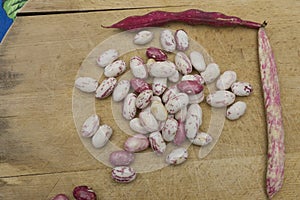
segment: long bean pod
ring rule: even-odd
[[[224,26],[242,26],[257,29],[266,25],[266,23],[260,23],[244,20],[238,17],[234,16],[229,16],[219,12],[208,12],[197,9],[190,9],[185,11],[177,12],[153,11],[148,13],[144,15],[140,15],[130,16],[110,26],[101,26],[107,28],[117,28],[127,30],[139,28],[150,27],[161,26],[169,22],[177,21],[178,22],[183,22],[192,25],[197,25],[201,24],[215,26],[219,27]]]
[[[264,28],[260,28],[258,32],[258,37],[260,68],[262,85],[263,89],[265,109],[266,115],[267,124],[268,142],[268,158],[266,178],[266,188],[268,197],[271,198],[279,191],[282,186],[284,177],[284,163],[285,157],[284,148],[284,133],[280,97],[279,83],[278,79],[277,70],[273,53],[267,36]]]

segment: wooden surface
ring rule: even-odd
[[[142,14],[154,10],[180,11],[190,8],[197,8],[209,11],[218,11],[260,22],[268,20],[269,24],[266,29],[272,45],[278,67],[285,131],[286,158],[285,179],[283,188],[273,199],[300,199],[300,137],[299,133],[300,95],[300,40],[299,1],[294,0],[284,1],[229,1],[225,3],[221,1],[181,1],[177,4],[172,1],[147,1],[147,5],[140,1],[115,2],[105,1],[49,1],[31,0],[21,12],[30,14],[27,16],[19,16],[0,48],[0,199],[49,199],[57,193],[65,193],[71,197],[74,186],[85,184],[93,187],[100,199],[266,199],[265,184],[267,139],[261,86],[260,82],[257,49],[257,31],[243,28],[215,28],[204,26],[192,26],[176,23],[169,24],[164,27],[174,29],[183,28],[188,32],[189,36],[202,45],[220,66],[222,71],[231,69],[237,72],[239,80],[249,81],[254,87],[254,93],[249,97],[244,99],[248,105],[247,115],[235,122],[226,121],[221,137],[212,152],[203,161],[197,158],[199,147],[189,147],[190,158],[182,166],[168,167],[152,172],[138,174],[137,180],[127,185],[117,184],[110,179],[110,169],[92,157],[84,147],[77,134],[73,119],[72,106],[72,94],[74,79],[83,60],[94,47],[110,36],[121,31],[101,28],[101,24],[108,25],[132,14]],[[112,121],[112,115],[107,111],[109,100],[96,103],[97,113],[101,116],[104,123],[108,123],[118,130]],[[121,131],[117,131],[113,138],[120,146],[126,137]],[[32,12],[38,12],[42,15],[30,16]],[[63,12],[49,15],[45,12]],[[73,13],[64,14],[65,11],[77,11]],[[205,123],[210,119],[206,116]],[[96,12],[84,12],[93,10]]]

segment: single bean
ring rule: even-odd
[[[160,49],[153,47],[149,47],[148,49],[147,47],[146,54],[148,58],[152,58],[156,61],[163,61],[167,60],[168,57],[167,54],[166,54]]]
[[[93,189],[87,186],[78,186],[73,189],[73,197],[77,200],[97,200],[97,198],[96,193],[92,190]]]
[[[110,154],[109,159],[110,163],[114,166],[126,166],[131,164],[134,160],[134,154],[130,152],[122,150],[117,150],[119,151],[115,151]]]

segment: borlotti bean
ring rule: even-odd
[[[81,135],[84,137],[91,137],[95,134],[99,127],[100,119],[98,115],[96,114],[94,114],[92,115],[86,119],[86,120],[83,124],[81,131]]]
[[[169,164],[174,165],[178,165],[186,161],[188,157],[188,152],[186,148],[181,148],[183,147],[179,148],[172,150],[172,151],[166,158],[166,162]]]
[[[176,85],[174,85],[172,86],[167,89],[166,90],[162,96],[162,100],[165,104],[170,98],[175,97],[179,92],[180,94],[180,92]]]
[[[152,132],[159,130],[159,124],[155,117],[153,115],[149,109],[149,111],[145,110],[147,111],[143,111],[139,113],[139,117],[141,125],[147,130],[147,131]]]
[[[95,92],[97,88],[99,83],[98,82],[98,81],[92,78],[88,77],[80,77],[76,79],[75,83],[75,87],[80,90],[84,92],[91,93],[91,92]]]
[[[178,128],[178,124],[177,120],[176,120],[173,118],[168,118],[165,123],[163,128],[162,129],[162,135],[163,139],[167,142],[169,142],[173,141],[176,134]]]
[[[104,75],[107,77],[116,77],[123,73],[126,69],[126,65],[125,61],[121,60],[117,60],[110,64],[105,67],[104,71]]]
[[[198,80],[184,80],[177,83],[177,87],[180,91],[185,93],[189,95],[192,94],[197,94],[203,91],[204,88],[203,85],[200,84]]]
[[[216,83],[216,87],[220,90],[226,90],[230,88],[232,84],[236,81],[237,77],[236,73],[233,71],[226,71],[222,74],[221,74]]]
[[[218,108],[225,107],[232,104],[234,102],[235,98],[235,94],[232,94],[234,93],[228,91],[220,90],[221,91],[217,91],[208,95],[206,99],[207,102],[210,106]]]
[[[139,32],[134,36],[133,43],[139,45],[144,45],[152,41],[152,40],[154,36],[154,34],[150,31],[144,30]]]
[[[191,80],[194,81],[194,80],[198,81],[201,85],[204,85],[205,82],[202,76],[198,74],[190,74],[182,76],[181,81]]]
[[[152,149],[155,153],[160,154],[164,153],[166,149],[166,144],[162,137],[161,133],[158,131],[154,132],[152,132],[149,136],[150,145]]]
[[[204,132],[199,132],[197,133],[195,138],[189,140],[193,143],[192,144],[199,146],[204,146],[212,142],[213,138],[208,134]]]
[[[176,49],[179,51],[184,51],[188,49],[189,45],[189,39],[187,34],[184,30],[180,29],[175,32],[175,36],[174,36],[176,44]]]
[[[175,39],[173,33],[169,30],[165,30],[161,32],[160,37],[160,43],[162,47],[162,49],[168,52],[174,52],[176,48],[176,44]]]
[[[185,75],[191,73],[192,71],[192,65],[190,61],[188,56],[185,53],[181,52],[177,52],[175,56],[175,64],[177,68],[177,70],[181,73]]]
[[[187,115],[188,111],[187,106],[185,106],[181,108],[175,115],[176,116],[174,116],[176,120],[181,120],[179,121],[185,122]]]
[[[127,95],[129,93],[130,87],[130,82],[127,80],[120,80],[117,84],[113,91],[112,96],[113,101],[118,102],[122,101]]]
[[[156,61],[166,61],[168,57],[167,54],[166,54],[160,49],[153,47],[149,47],[148,49],[147,47],[146,54],[148,58],[150,58],[154,59]]]
[[[153,91],[151,90],[145,90],[141,92],[137,97],[135,104],[137,108],[142,109],[146,108],[150,103],[151,101],[151,99],[153,95]]]
[[[208,64],[205,70],[206,71],[201,72],[200,74],[203,78],[207,84],[214,82],[218,77],[220,75],[220,71],[219,66],[215,63],[212,63]]]
[[[251,93],[253,89],[252,88],[251,84],[247,82],[236,82],[231,85],[231,90],[235,95],[240,96],[249,96]]]
[[[178,127],[174,138],[173,143],[178,146],[182,145],[186,139],[185,123],[180,121],[179,119],[178,121]]]
[[[146,134],[150,132],[146,130],[144,126],[141,125],[140,120],[139,118],[132,118],[134,119],[130,120],[129,125],[132,130],[136,132],[142,134]]]
[[[200,94],[188,95],[189,99],[189,104],[193,104],[198,103],[198,104],[202,102],[204,99],[204,92],[202,91],[203,92],[198,93]]]
[[[119,151],[115,151],[110,154],[109,159],[110,163],[114,166],[127,166],[131,164],[134,160],[134,154],[130,152],[122,150],[117,150]]]
[[[186,137],[190,139],[195,138],[196,134],[197,134],[198,130],[202,123],[202,110],[199,104],[191,104],[188,109],[188,113],[186,118],[185,125]]]
[[[84,199],[95,200],[97,199],[97,196],[95,192],[91,187],[84,185],[79,185],[74,188],[72,193],[73,193],[74,200],[75,199],[77,200],[82,199],[80,200]],[[64,195],[65,196],[58,195],[60,196],[54,199],[50,199],[53,200],[69,200],[69,198],[68,197]]]
[[[132,93],[129,93],[125,98],[123,102],[122,113],[123,117],[127,120],[130,120],[134,118],[136,114],[136,109],[137,111],[136,106],[136,94]]]
[[[117,50],[113,49],[110,49],[104,52],[99,56],[97,60],[97,64],[101,67],[105,67],[110,64],[114,61],[119,57],[119,54]]]
[[[155,95],[160,96],[162,94],[163,94],[167,87],[167,80],[169,79],[165,78],[161,78],[155,77],[154,76],[152,86],[152,90]]]
[[[130,59],[130,65],[131,73],[132,73],[134,77],[142,79],[146,79],[148,76],[148,70],[142,59],[143,58],[137,57],[139,56],[135,56]]]
[[[155,77],[163,78],[167,78],[171,76],[175,73],[176,69],[175,65],[168,61],[159,61],[151,64],[150,67],[149,72],[150,76]]]
[[[92,143],[95,148],[101,148],[105,146],[105,145],[109,140],[113,132],[110,126],[106,125],[101,125],[97,131],[92,138]]]
[[[142,80],[144,79],[134,78],[130,80],[130,84],[132,88],[133,88],[135,92],[140,93],[145,90],[150,90],[152,89],[151,85],[144,80]]]
[[[109,77],[111,78],[104,79],[99,86],[96,91],[96,93],[95,97],[101,99],[107,98],[107,97],[111,95],[117,83],[117,79],[113,77]]]
[[[170,114],[174,114],[178,112],[179,110],[185,106],[187,106],[189,102],[189,98],[187,94],[183,93],[179,93],[174,96],[173,96],[169,99],[165,105],[165,106],[167,110]]]
[[[206,67],[206,64],[203,56],[200,52],[194,51],[193,50],[190,54],[190,58],[192,65],[198,72],[201,72],[205,71]]]
[[[155,101],[151,103],[151,107],[150,108],[151,112],[156,119],[156,120],[161,121],[165,121],[167,119],[168,115],[168,113],[165,107],[162,103],[158,101]]]
[[[134,153],[135,152],[139,152],[144,150],[148,148],[149,146],[149,141],[147,137],[145,135],[141,134],[137,134],[133,136],[128,138],[125,143],[124,146],[124,148],[126,151]]]
[[[136,173],[133,168],[132,168],[128,166],[117,166],[112,169],[112,179],[116,181],[116,182],[123,183],[128,183],[134,181],[136,177]]]
[[[238,101],[236,102],[227,109],[226,114],[227,119],[232,120],[236,120],[240,118],[240,117],[244,115],[245,112],[247,107],[246,103],[241,101]]]
[[[176,70],[174,74],[169,77],[168,78],[169,81],[175,83],[179,81],[180,77],[180,75],[178,71]]]

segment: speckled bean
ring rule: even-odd
[[[123,117],[127,120],[130,120],[134,118],[136,114],[136,94],[132,93],[129,93],[125,98],[123,102],[122,113]]]
[[[127,80],[120,80],[116,86],[113,91],[112,97],[113,101],[118,102],[122,101],[128,94],[128,93],[130,89],[130,82]]]
[[[188,49],[189,45],[189,39],[187,34],[184,30],[180,29],[175,32],[175,36],[174,36],[176,44],[176,49],[180,51],[184,51]]]
[[[218,77],[220,75],[220,71],[219,66],[215,63],[212,63],[208,64],[205,70],[206,71],[201,72],[200,74],[203,78],[207,84],[214,82]]]
[[[133,136],[128,138],[125,143],[124,145],[124,149],[129,152],[139,152],[144,150],[148,148],[149,144],[149,140],[148,139],[145,135],[141,134],[137,134]]]
[[[130,152],[122,150],[117,150],[119,151],[115,151],[110,154],[109,159],[110,163],[114,166],[127,166],[131,164],[134,160],[134,154]]]
[[[128,166],[118,166],[112,169],[112,179],[116,181],[116,182],[123,183],[128,183],[134,181],[136,177],[136,173],[133,168],[132,168]]]
[[[166,160],[167,163],[173,165],[177,165],[181,164],[187,160],[188,156],[188,152],[186,148],[181,147],[181,148],[174,149],[167,157]]]
[[[110,49],[105,51],[98,57],[97,62],[97,64],[101,67],[105,67],[110,64],[114,61],[119,57],[119,54],[117,50],[113,49]]]
[[[116,77],[123,73],[126,69],[126,65],[125,61],[121,60],[117,60],[112,63],[106,66],[104,70],[104,75],[107,77]]]
[[[96,114],[94,114],[92,115],[86,119],[86,120],[83,124],[81,131],[81,135],[84,137],[91,137],[95,134],[99,127],[100,119],[98,115]]]
[[[103,126],[102,124],[92,138],[92,143],[95,148],[101,148],[105,146],[105,145],[109,140],[113,132],[110,126],[109,126],[105,124]]]
[[[167,80],[169,79],[165,78],[161,78],[155,77],[153,79],[152,88],[153,94],[160,96],[162,94],[163,94],[167,87]]]
[[[133,43],[139,45],[144,45],[152,41],[152,40],[154,36],[154,35],[151,31],[143,30],[141,31],[140,31],[134,36]]]
[[[91,93],[91,92],[95,92],[99,84],[98,81],[90,77],[80,77],[76,79],[75,83],[75,87],[80,90],[84,92]]]
[[[149,136],[150,145],[152,149],[155,153],[160,154],[164,153],[166,149],[166,143],[164,141],[160,132],[156,131],[156,132],[151,133]]]
[[[191,62],[189,58],[185,53],[181,52],[177,52],[175,56],[175,64],[177,68],[177,70],[181,73],[185,75],[191,73],[192,71],[192,66]]]
[[[206,67],[206,63],[205,63],[203,55],[199,52],[195,51],[192,51],[190,54],[190,58],[192,65],[198,72],[202,72],[205,71]]]
[[[238,119],[245,114],[247,106],[246,103],[241,101],[238,101],[236,102],[227,109],[226,114],[227,119],[232,120],[236,120]]]
[[[232,84],[236,81],[237,77],[236,73],[233,71],[226,71],[222,74],[221,74],[216,83],[216,87],[220,90],[226,90],[230,88]]]
[[[137,57],[139,56],[135,56],[130,59],[130,65],[131,73],[132,73],[134,77],[142,79],[146,79],[148,76],[148,70],[142,59],[143,58]]]
[[[199,132],[197,133],[195,138],[189,140],[193,143],[192,144],[199,146],[203,146],[207,145],[212,142],[213,138],[208,134],[204,132]]]
[[[104,79],[97,89],[96,92],[96,93],[95,97],[101,99],[107,98],[107,97],[111,95],[117,83],[117,79],[113,77],[109,77],[111,78]]]
[[[224,107],[225,107],[232,104],[233,103],[235,99],[235,95],[231,92],[222,90],[218,91],[217,91],[208,95],[206,99],[207,103],[213,107],[219,108]]]
[[[247,82],[236,82],[231,85],[231,90],[235,95],[240,96],[249,96],[253,90],[251,84]]]
[[[176,44],[175,39],[173,33],[169,30],[165,30],[161,32],[160,37],[160,42],[163,50],[164,50],[168,52],[174,52],[176,48]]]

